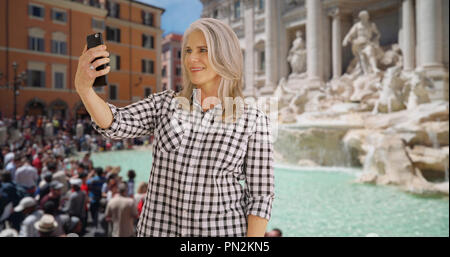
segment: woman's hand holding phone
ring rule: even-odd
[[[83,52],[79,59],[77,70],[75,77],[75,87],[78,93],[78,94],[82,94],[92,88],[94,82],[97,77],[105,75],[110,72],[110,66],[108,66],[104,69],[97,71],[96,72],[96,68],[101,65],[106,64],[110,62],[109,56],[109,52],[106,51],[106,45],[101,45],[88,49],[86,44],[83,51]],[[99,57],[101,59],[93,60]]]

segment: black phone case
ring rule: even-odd
[[[102,33],[96,33],[87,36],[87,49],[89,49],[103,44]],[[99,87],[106,86],[108,82],[107,81],[107,77],[108,76],[104,75],[96,78],[93,85],[95,87]],[[106,65],[110,66],[108,65],[110,64],[104,64],[99,66],[95,69],[98,71],[106,68]],[[102,58],[103,57],[98,57],[93,60],[93,62],[97,60],[98,59]]]

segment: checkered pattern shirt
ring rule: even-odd
[[[198,89],[194,89],[193,100],[193,111],[188,111],[180,107],[174,91],[168,90],[153,94],[146,98],[128,106],[120,108],[108,103],[114,118],[109,128],[103,130],[92,121],[93,127],[104,136],[113,139],[133,138],[153,134],[154,138],[153,162],[145,201],[137,228],[137,236],[247,236],[247,216],[251,214],[269,220],[274,196],[273,155],[269,119],[263,112],[254,107],[246,105],[242,116],[233,123],[225,123],[216,117],[222,110],[221,103],[204,112],[197,98]]]

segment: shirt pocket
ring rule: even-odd
[[[179,148],[184,135],[184,131],[181,120],[173,116],[165,121],[164,120],[158,134],[159,137],[157,143],[158,148],[163,152],[171,152]]]
[[[227,131],[219,137],[215,144],[216,144],[215,148],[219,149],[216,153],[216,167],[219,167],[223,170],[227,170],[234,173],[238,172],[237,168],[242,164],[245,153],[246,143],[241,134],[231,131]]]

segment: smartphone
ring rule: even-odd
[[[96,33],[87,36],[87,49],[89,49],[103,44],[102,33]],[[108,76],[104,75],[96,78],[93,85],[95,87],[99,87],[106,86],[107,84],[107,77]],[[98,71],[104,69],[108,66],[109,66],[109,63],[98,66],[96,69]],[[96,61],[98,59],[105,58],[103,57],[96,57],[92,62]]]

